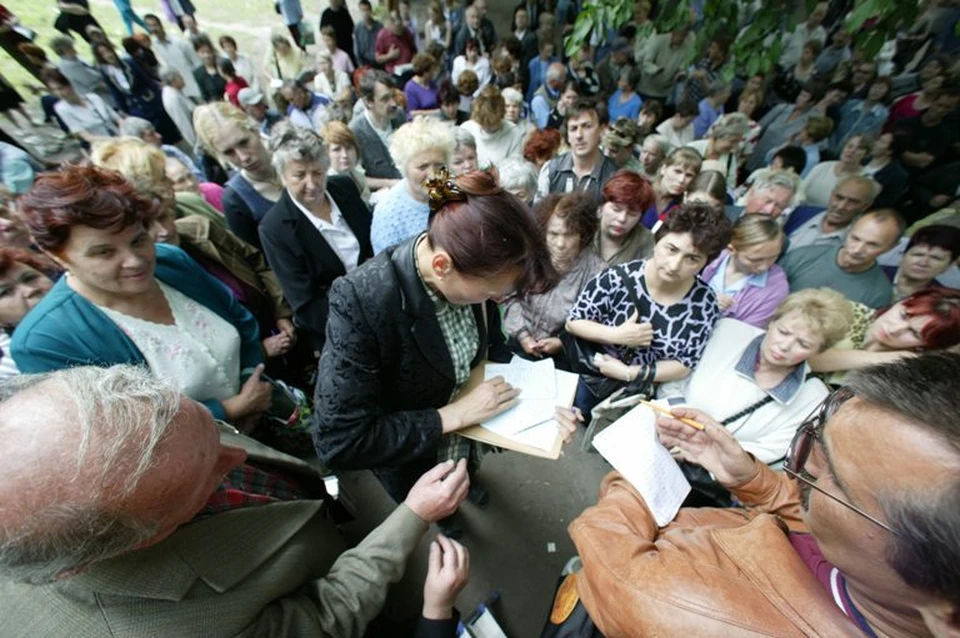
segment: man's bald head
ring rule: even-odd
[[[5,468],[5,478],[0,489],[0,569],[13,579],[40,583],[142,543],[156,533],[156,527],[123,510],[122,504],[136,489],[139,481],[155,462],[155,453],[180,409],[180,394],[141,367],[118,366],[107,369],[91,367],[69,369],[41,375],[25,375],[0,391],[0,462]]]

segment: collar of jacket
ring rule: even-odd
[[[439,366],[441,362],[428,358],[440,372],[452,379],[454,376],[452,363],[437,319],[433,302],[428,295],[417,271],[416,258],[416,246],[422,234],[411,238],[392,249],[391,259],[401,287],[401,302],[403,311],[416,318],[412,328],[414,335],[424,352],[436,351],[437,347],[446,354],[445,366]],[[473,304],[472,307],[479,334],[479,344],[477,352],[471,362],[471,369],[484,359],[487,348],[487,325],[486,316],[489,309],[482,304]],[[426,326],[432,326],[432,331],[425,330]]]

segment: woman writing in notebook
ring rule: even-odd
[[[515,295],[540,294],[555,284],[557,277],[541,234],[527,206],[499,187],[496,174],[475,170],[453,178],[443,169],[424,182],[431,208],[428,230],[387,249],[334,283],[330,290],[327,338],[320,359],[321,374],[315,393],[314,436],[320,460],[331,469],[372,469],[388,493],[400,503],[420,474],[439,460],[468,458],[475,470],[481,452],[474,443],[455,434],[460,429],[484,421],[516,404],[518,391],[497,377],[461,394],[473,368],[485,360],[508,361],[496,303]],[[574,428],[575,416],[567,409],[558,415],[565,438]],[[474,484],[469,498],[483,507],[486,494]],[[459,533],[452,521],[440,525],[447,533]]]

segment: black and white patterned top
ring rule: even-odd
[[[638,323],[649,322],[653,325],[654,337],[649,347],[636,349],[629,365],[650,364],[658,361],[675,360],[691,369],[696,368],[716,321],[720,315],[715,296],[709,286],[698,277],[685,297],[675,304],[663,306],[653,300],[647,289],[645,279],[645,260],[634,260],[623,265],[640,301]],[[635,310],[624,281],[616,268],[610,268],[599,274],[586,285],[570,312],[569,320],[588,320],[607,326],[617,326],[627,320]],[[623,360],[629,349],[623,346],[605,346],[606,352]]]

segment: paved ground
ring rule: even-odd
[[[566,448],[564,454],[556,462],[509,452],[485,457],[479,475],[492,496],[489,507],[482,511],[467,502],[461,509],[464,531],[461,540],[471,552],[472,573],[469,585],[457,600],[462,614],[471,611],[495,589],[501,591],[501,599],[492,610],[510,638],[537,637],[548,612],[557,577],[564,564],[575,552],[566,530],[567,525],[586,507],[595,503],[600,480],[610,468],[598,454],[580,452],[581,431]],[[357,501],[365,504],[359,520],[349,527],[353,534],[360,535],[392,510],[393,503],[370,472],[354,472],[343,476],[343,483]],[[429,541],[437,532],[433,528],[412,559],[405,579],[395,591],[391,604],[398,609],[419,607]],[[552,542],[556,551],[547,549]]]

